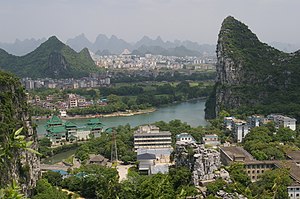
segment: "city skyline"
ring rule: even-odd
[[[33,38],[38,39],[55,35],[64,42],[69,39],[84,33],[89,40],[93,42],[99,33],[109,36],[114,35],[129,42],[134,42],[146,35],[153,39],[159,36],[165,41],[172,41],[176,39],[183,40],[189,40],[201,43],[215,44],[217,40],[217,36],[222,22],[224,18],[230,15],[248,25],[251,30],[258,35],[259,39],[265,42],[281,42],[295,44],[299,44],[300,40],[298,36],[300,33],[300,28],[296,25],[300,15],[297,9],[300,7],[300,2],[296,0],[285,1],[281,0],[247,0],[243,1],[233,0],[224,1],[216,0],[125,0],[91,0],[87,1],[81,0],[57,0],[53,1],[45,0],[40,1],[34,0],[26,0],[19,1],[15,0],[7,1],[0,1],[0,21],[2,25],[2,30],[0,34],[0,42],[13,42],[17,39],[23,40]]]

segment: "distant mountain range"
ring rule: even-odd
[[[85,48],[87,48],[94,53],[99,55],[103,55],[120,54],[126,49],[130,50],[138,55],[143,55],[144,53],[159,54],[163,51],[163,55],[188,56],[215,55],[215,45],[203,44],[199,44],[196,42],[188,41],[182,41],[176,40],[172,42],[168,41],[163,41],[159,35],[156,39],[152,39],[147,36],[142,37],[138,42],[132,43],[128,42],[113,35],[110,38],[103,34],[99,34],[94,42],[89,41],[83,33],[71,39],[68,39],[66,43],[68,45],[73,49],[78,52]],[[17,40],[13,43],[0,43],[0,47],[9,53],[18,56],[22,56],[34,50],[41,44],[47,40],[43,38],[41,39],[27,39],[23,41]]]
[[[20,56],[24,55],[32,51],[37,48],[40,44],[46,41],[46,38],[38,39],[37,40],[33,38],[31,39],[26,39],[22,41],[18,39],[16,39],[14,43],[1,43],[0,41],[0,47],[11,54],[15,55]]]
[[[73,77],[75,78],[87,76],[91,73],[99,70],[92,59],[87,48],[83,49],[78,53],[68,46],[60,41],[54,36],[52,36],[46,41],[33,51],[23,56],[18,56],[12,55],[8,53],[4,50],[0,48],[0,69],[2,69],[13,73],[21,77],[31,77],[35,78],[39,77],[62,78],[68,78]]]
[[[86,35],[82,34],[72,39],[67,40],[67,44],[71,47],[77,51],[79,51],[83,48],[86,47],[94,53],[99,55],[118,54],[122,53],[126,48],[134,53],[132,54],[143,55],[146,53],[167,55],[182,56],[192,56],[211,55],[215,55],[215,45],[205,44],[201,45],[195,42],[187,41],[182,41],[176,40],[173,42],[167,41],[163,41],[159,35],[156,39],[152,39],[146,36],[145,36],[140,40],[135,43],[130,43],[123,40],[114,35],[109,38],[105,35],[101,34],[98,35],[94,43],[90,42],[85,36]]]

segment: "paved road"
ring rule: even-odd
[[[135,165],[118,165],[117,168],[118,174],[119,172],[119,178],[120,176],[119,181],[122,182],[120,181],[125,180],[127,179],[128,169],[133,166]]]
[[[66,171],[70,168],[69,166],[61,165],[54,165],[40,164],[40,169],[45,171],[46,170],[62,170]]]

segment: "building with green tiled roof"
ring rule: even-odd
[[[58,116],[54,115],[53,115],[50,120],[48,120],[46,125],[47,127],[54,126],[62,126],[63,124],[63,122]]]
[[[97,137],[101,135],[100,134],[102,131],[104,126],[100,119],[98,118],[94,118],[90,119],[87,123],[87,127],[90,128],[91,133],[93,137]]]
[[[66,135],[67,131],[64,126],[52,126],[47,129],[47,135],[46,135],[50,140],[53,144],[57,144],[61,142],[62,141],[66,141],[66,137],[67,137]]]
[[[46,126],[46,137],[48,137],[52,143],[53,144],[60,144],[61,142],[68,141],[70,142],[89,139],[91,136],[94,137],[98,137],[102,131],[104,125],[102,123],[99,118],[96,118],[90,119],[84,127],[78,127],[74,122],[68,121],[65,122],[55,115],[54,115],[47,121]]]

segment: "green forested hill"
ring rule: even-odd
[[[219,35],[217,47],[217,77],[215,89],[211,96],[207,102],[206,111],[206,118],[214,118],[222,109],[229,110],[233,112],[249,114],[256,113],[268,114],[269,113],[281,113],[294,116],[300,119],[300,51],[290,54],[282,52],[264,43],[260,42],[257,36],[244,24],[232,17],[227,17],[223,22]]]
[[[60,41],[54,36],[51,36],[47,41],[40,45],[37,49],[30,53],[26,55],[18,57],[18,56],[11,55],[4,51],[5,50],[0,49],[0,69],[6,70],[11,72],[21,77],[40,77],[63,78],[75,77],[74,78],[85,76],[92,72],[96,72],[98,70],[96,66],[91,58],[87,49],[83,49],[82,51],[78,53]]]

